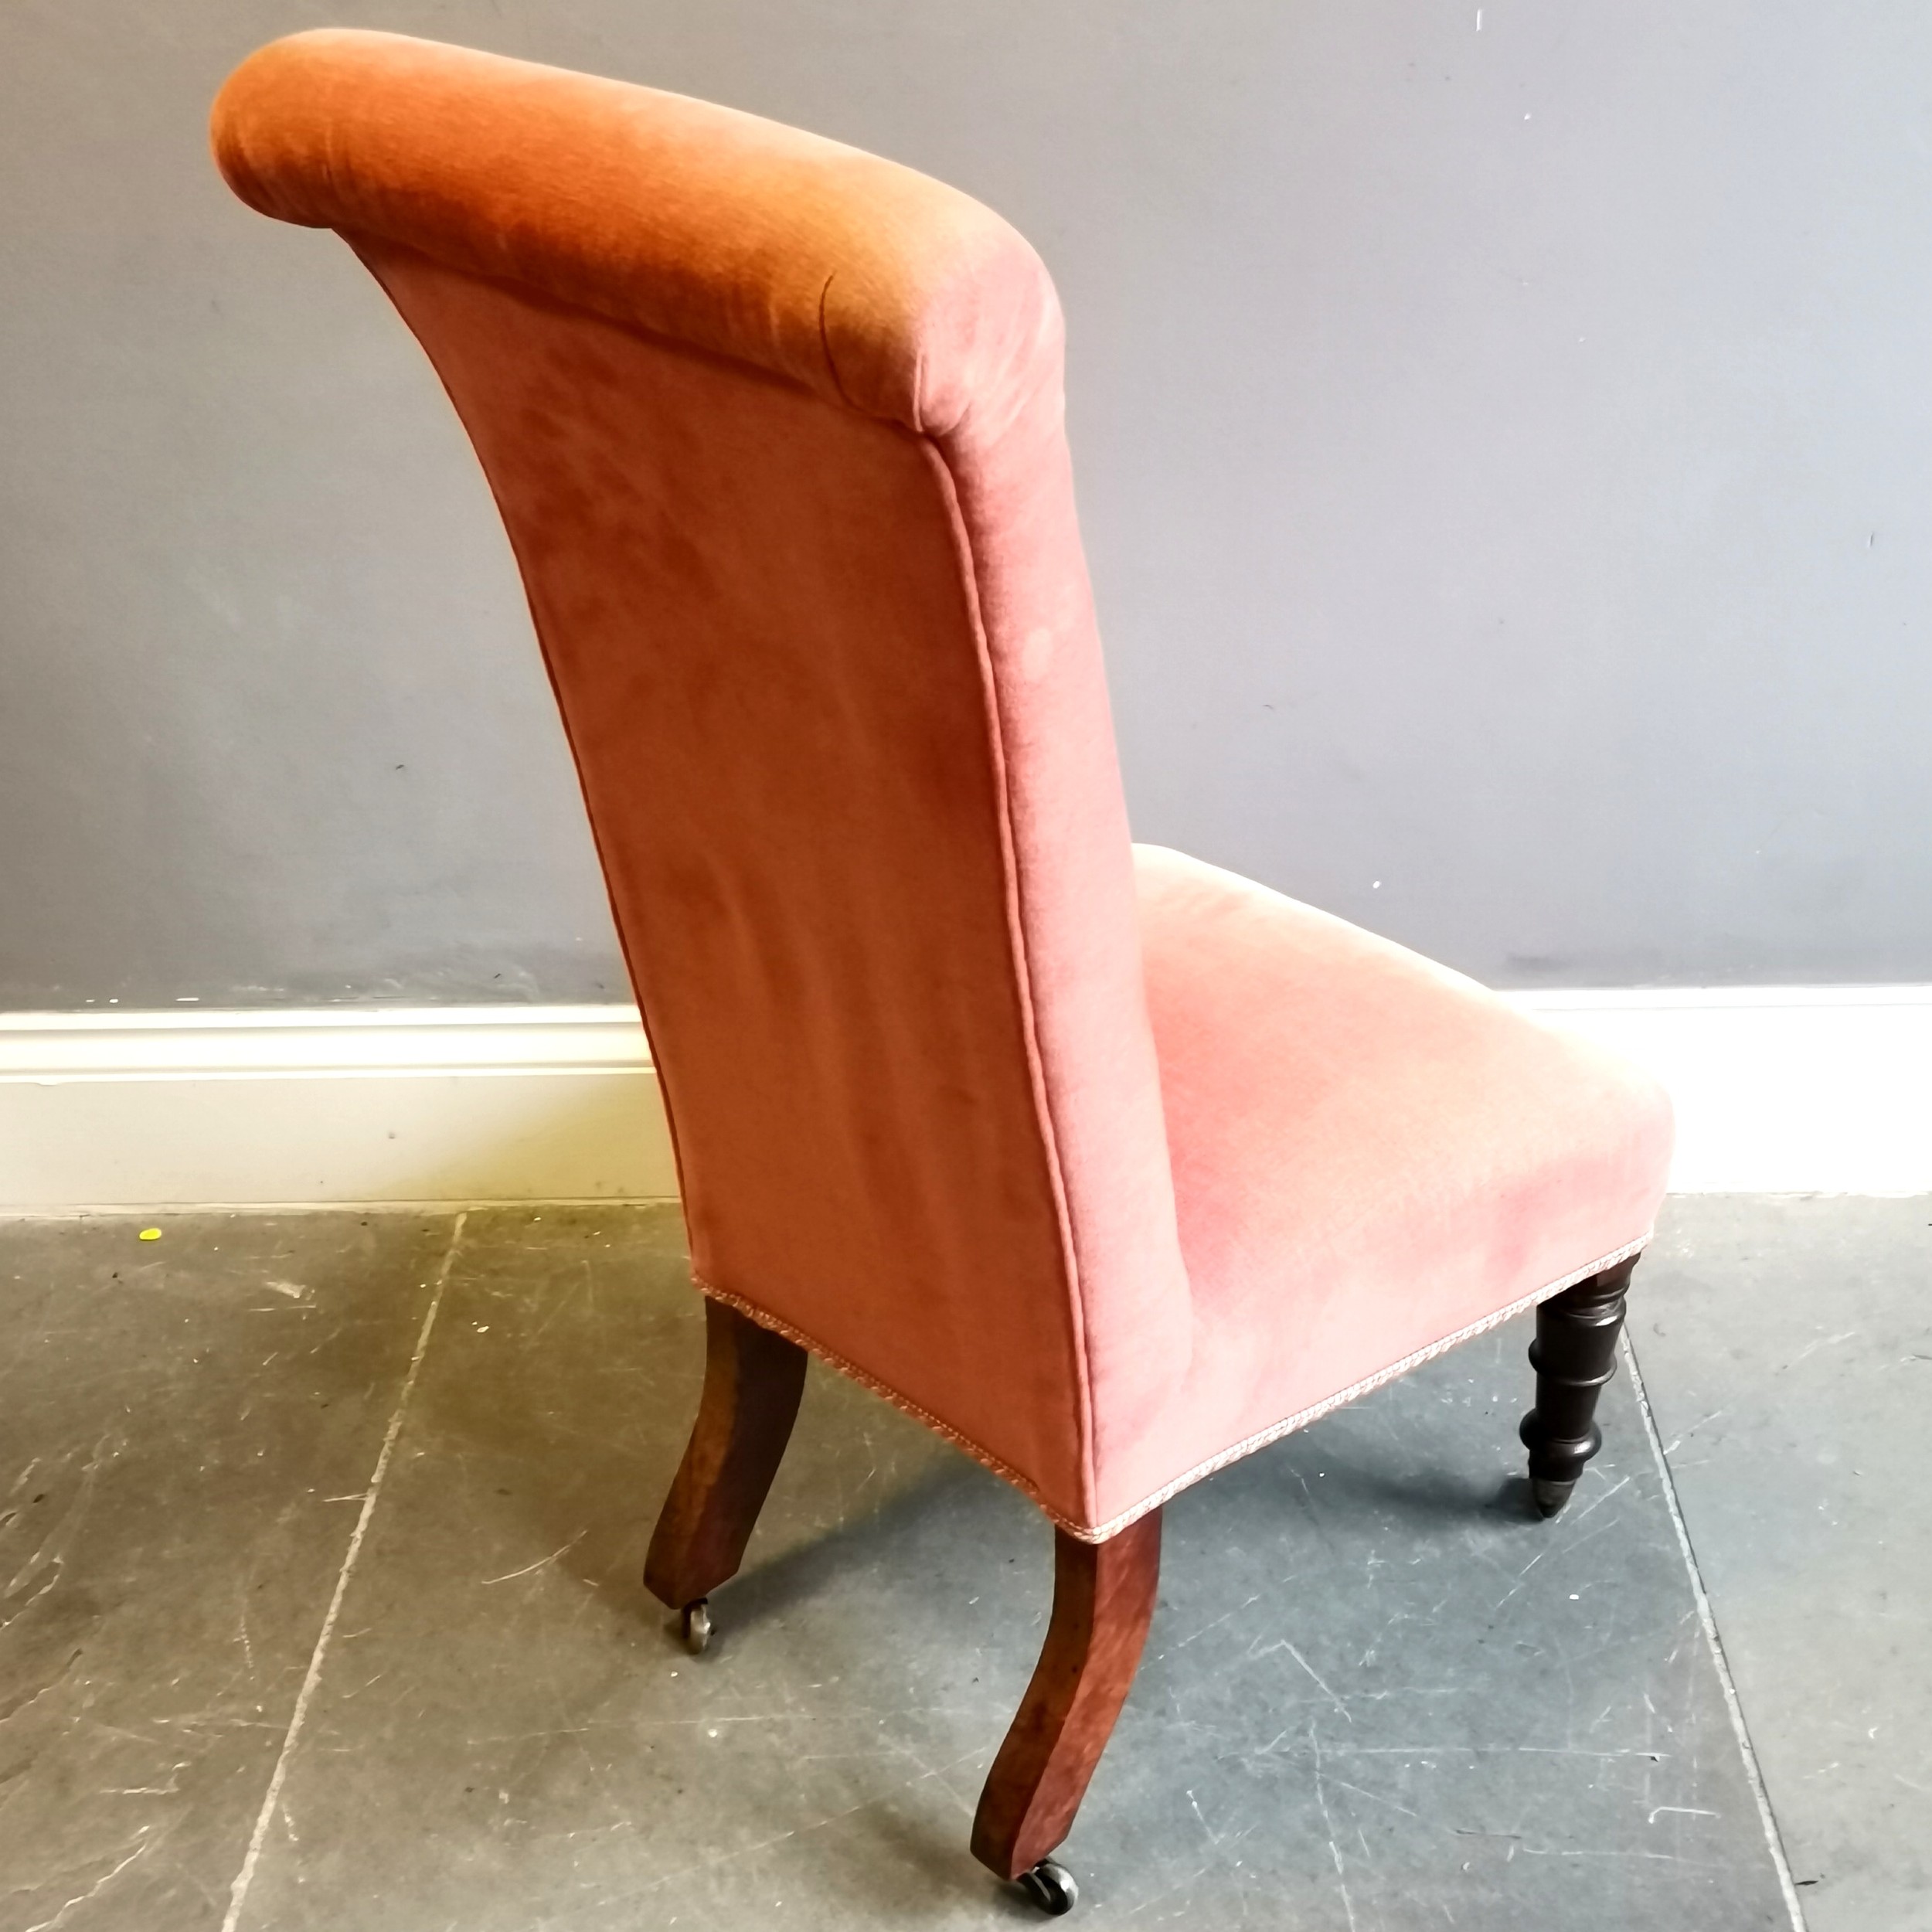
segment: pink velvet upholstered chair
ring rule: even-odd
[[[1056,1527],[1055,1600],[1042,1659],[981,1799],[972,1849],[1056,1911],[1073,1889],[1053,1862],[1130,1685],[1155,1600],[1162,1505],[1179,1490],[1494,1323],[1539,1304],[1536,1403],[1522,1428],[1538,1504],[1560,1509],[1600,1440],[1591,1416],[1666,1175],[1668,1108],[1649,1081],[1405,950],[1205,862],[1129,842],[1063,428],[1062,324],[1049,277],[1025,240],[981,205],[920,174],[823,139],[693,100],[403,38],[330,30],[274,43],[230,79],[214,111],[215,151],[234,191],[264,213],[342,234],[423,344],[473,440],[512,542],[573,750],[676,1140],[694,1272],[706,1296],[709,1358],[695,1430],[650,1547],[645,1580],[702,1645],[710,1594],[735,1573],[791,1429],[809,1351],[920,1418],[1031,1497]]]

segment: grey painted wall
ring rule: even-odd
[[[867,145],[960,183],[1028,231],[1056,271],[1071,319],[1072,429],[1135,825],[1507,985],[1932,978],[1932,10],[1919,5],[1484,0],[401,0],[386,6],[274,0],[11,0],[0,24],[0,1005],[620,997],[623,983],[587,838],[505,548],[460,431],[413,344],[340,244],[256,219],[227,197],[204,155],[206,104],[233,61],[274,34],[332,19],[427,33],[708,95]]]

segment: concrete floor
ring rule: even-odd
[[[1040,1923],[966,1854],[976,1790],[1036,1656],[1049,1595],[1050,1540],[1035,1512],[984,1471],[866,1394],[814,1369],[800,1427],[743,1577],[720,1595],[712,1652],[686,1658],[636,1580],[644,1544],[692,1411],[702,1339],[675,1213],[635,1209],[164,1217],[158,1242],[117,1219],[0,1226],[0,1932],[692,1927],[927,1927]],[[1529,1395],[1521,1326],[1485,1339],[1188,1492],[1170,1505],[1161,1602],[1141,1679],[1066,1852],[1093,1919],[1339,1932],[1789,1927],[1797,1900],[1815,1932],[1932,1929],[1932,1511],[1917,1473],[1932,1449],[1932,1202],[1701,1199],[1675,1202],[1639,1283],[1632,1335],[1658,1435],[1624,1372],[1605,1396],[1606,1447],[1566,1516],[1546,1526],[1526,1513],[1513,1426]],[[1773,1834],[1709,1628],[1714,1619],[1777,1825]]]

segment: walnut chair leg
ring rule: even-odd
[[[1594,1419],[1600,1390],[1614,1376],[1616,1344],[1624,1320],[1626,1294],[1636,1261],[1634,1257],[1544,1301],[1538,1308],[1536,1337],[1529,1352],[1536,1376],[1536,1404],[1522,1422],[1519,1434],[1529,1453],[1529,1474],[1537,1509],[1546,1519],[1558,1514],[1567,1503],[1585,1465],[1601,1448],[1602,1435]]]
[[[702,1650],[711,1633],[707,1598],[736,1573],[790,1437],[802,1393],[807,1356],[801,1347],[709,1297],[706,1303],[707,1358],[702,1394],[689,1441],[653,1533],[644,1573],[645,1586],[681,1615],[682,1635],[693,1651]]]
[[[1066,1836],[1134,1679],[1154,1609],[1158,1575],[1162,1516],[1156,1509],[1102,1544],[1089,1544],[1056,1531],[1054,1601],[1043,1651],[1027,1692],[994,1762],[978,1805],[971,1840],[973,1855],[1003,1879],[1021,1880],[1037,1902],[1053,1913],[1068,1910],[1077,1894],[1070,1878],[1046,1856]]]

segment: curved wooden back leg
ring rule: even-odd
[[[651,1593],[674,1609],[686,1611],[736,1573],[789,1438],[801,1400],[807,1362],[804,1349],[714,1299],[706,1298],[707,1361],[699,1411],[685,1454],[659,1517],[647,1556],[644,1581]]]
[[[1043,1649],[1025,1698],[996,1757],[979,1802],[971,1843],[974,1855],[1004,1879],[1018,1879],[1065,1838],[1110,1736],[1137,1668],[1155,1605],[1158,1574],[1162,1513],[1156,1509],[1102,1544],[1087,1544],[1056,1531],[1054,1602]]]
[[[1537,1335],[1529,1352],[1536,1376],[1536,1403],[1521,1423],[1519,1436],[1529,1451],[1529,1473],[1538,1510],[1547,1518],[1565,1507],[1587,1462],[1599,1451],[1603,1437],[1594,1419],[1600,1390],[1614,1375],[1616,1344],[1624,1319],[1626,1293],[1637,1260],[1634,1257],[1542,1303],[1537,1311]]]

